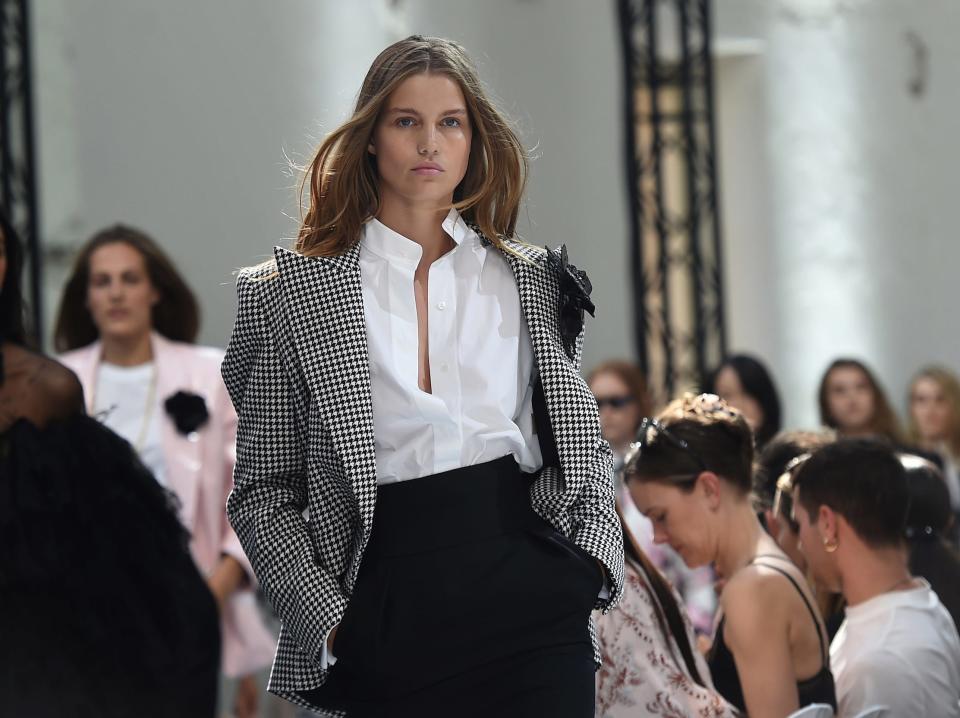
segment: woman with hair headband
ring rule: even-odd
[[[97,233],[81,248],[64,290],[55,330],[55,346],[83,384],[89,413],[129,441],[158,481],[178,497],[182,522],[191,535],[191,550],[222,612],[223,674],[238,681],[233,702],[234,712],[242,718],[255,714],[258,699],[255,673],[270,664],[274,640],[262,622],[253,589],[253,573],[226,516],[225,503],[230,489],[235,452],[236,416],[219,373],[222,351],[193,344],[199,328],[199,311],[194,296],[174,265],[153,239],[138,229],[116,224]]]
[[[750,499],[753,463],[753,434],[743,415],[714,395],[687,395],[667,406],[656,418],[646,420],[640,427],[638,453],[625,469],[626,480],[637,507],[653,521],[656,541],[669,543],[690,567],[713,563],[723,583],[719,618],[708,662],[716,690],[728,701],[754,718],[782,718],[810,704],[836,704],[823,622],[803,575],[761,526]]]
[[[623,571],[622,535],[614,507],[611,450],[600,434],[596,403],[579,373],[584,310],[592,312],[587,276],[568,263],[565,250],[543,251],[515,239],[515,226],[528,168],[520,142],[488,98],[464,49],[451,41],[413,36],[384,49],[368,70],[353,115],[322,142],[304,180],[311,199],[293,252],[277,248],[274,261],[240,272],[238,317],[222,370],[239,415],[238,460],[227,512],[283,625],[269,689],[306,706],[356,716],[592,716],[596,661],[591,609],[608,609],[620,595]]]

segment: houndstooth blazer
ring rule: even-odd
[[[337,257],[309,258],[277,247],[274,261],[241,271],[238,281],[238,315],[221,371],[239,416],[234,486],[227,503],[228,516],[250,560],[263,591],[281,619],[282,627],[268,690],[305,706],[299,693],[321,686],[327,676],[317,662],[326,635],[344,614],[372,526],[377,491],[371,390],[357,245]],[[508,241],[517,254],[503,252],[513,269],[540,377],[533,405],[547,415],[535,417],[545,463],[530,491],[534,511],[605,565],[610,581],[609,596],[596,605],[605,611],[619,600],[623,579],[622,533],[614,505],[612,454],[600,433],[596,402],[579,372],[582,330],[568,357],[559,330],[560,293],[558,272],[548,265],[546,250]],[[590,627],[599,664],[593,620]]]

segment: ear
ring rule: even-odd
[[[367,147],[368,154],[374,155],[375,156],[377,154],[375,145],[372,138],[368,144],[368,149]]]
[[[721,480],[715,473],[708,471],[702,471],[697,478],[696,486],[706,500],[708,507],[712,510],[716,510],[720,504],[720,486]]]
[[[837,543],[838,538],[839,520],[839,516],[829,507],[825,505],[821,505],[818,510],[816,527],[820,536],[825,542],[832,543]]]

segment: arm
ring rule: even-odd
[[[285,626],[311,660],[319,660],[327,633],[341,618],[347,604],[334,576],[316,561],[303,513],[307,505],[306,437],[298,419],[294,391],[278,353],[258,296],[264,284],[277,279],[258,279],[255,269],[243,272],[238,279],[239,313],[221,371],[238,415],[237,454],[233,485],[226,511],[264,592]]]
[[[218,586],[226,590],[225,597],[238,590],[257,587],[254,571],[235,532],[227,521],[224,521],[221,539],[221,560],[210,579],[211,587],[214,583],[214,576],[218,578]],[[217,416],[222,417],[223,457],[223,504],[225,507],[232,489],[236,455],[237,416],[225,387],[222,383],[217,392]]]
[[[744,575],[726,585],[722,599],[725,621],[724,639],[734,658],[745,701],[747,712],[751,718],[784,718],[799,709],[799,700],[789,641],[787,616],[782,609],[783,599],[771,584],[760,576]]]
[[[570,511],[573,527],[573,540],[598,560],[606,575],[606,581],[596,606],[605,612],[618,603],[623,590],[624,572],[623,541],[622,528],[616,512],[612,452],[607,442],[602,438],[596,404],[592,393],[579,373],[585,329],[581,330],[574,343],[571,376],[576,385],[577,398],[581,398],[586,416],[582,426],[577,429],[589,433],[589,477]]]

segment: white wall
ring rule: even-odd
[[[955,137],[960,106],[955,84],[960,76],[960,5],[950,0],[926,0],[922,4],[897,0],[778,0],[719,0],[721,30],[729,34],[758,36],[765,44],[763,55],[720,63],[718,83],[731,347],[754,351],[773,363],[786,403],[788,425],[810,425],[816,422],[815,392],[822,370],[836,355],[858,355],[876,368],[895,405],[902,407],[908,378],[923,362],[940,361],[960,370],[960,345],[952,309],[956,302],[956,269],[960,264],[960,245],[955,236],[956,175],[960,153]],[[916,33],[929,48],[930,80],[924,96],[913,96],[906,87],[914,66],[906,32]]]
[[[537,156],[520,232],[537,245],[567,243],[574,261],[591,271],[601,318],[591,325],[586,364],[610,354],[630,355],[625,254],[625,198],[622,184],[619,53],[613,4],[565,1],[403,2],[395,9],[385,1],[285,0],[279,3],[236,3],[229,0],[126,0],[40,0],[36,33],[43,216],[46,244],[68,253],[100,226],[121,220],[143,227],[164,243],[204,302],[203,342],[224,344],[235,311],[230,270],[254,262],[295,233],[297,206],[283,151],[304,162],[319,139],[347,115],[369,62],[388,42],[411,33],[443,35],[463,42]],[[53,261],[48,270],[48,315],[58,294],[66,267]]]
[[[257,260],[295,233],[297,208],[284,152],[304,161],[321,136],[347,114],[369,62],[388,42],[414,31],[461,40],[536,156],[520,232],[534,244],[567,243],[574,261],[588,270],[594,281],[599,318],[589,323],[585,368],[608,356],[632,354],[626,237],[628,229],[622,150],[621,62],[614,3],[582,0],[350,0],[284,0],[274,3],[239,3],[229,0],[36,0],[35,5],[40,168],[44,236],[49,248],[69,250],[106,223],[122,220],[144,227],[164,242],[202,298],[205,314],[202,341],[223,345],[235,311],[231,270]],[[837,353],[862,355],[874,364],[898,403],[910,372],[931,358],[960,366],[960,344],[953,315],[960,250],[954,227],[960,97],[955,91],[960,74],[960,3],[947,0],[715,0],[717,37],[759,39],[763,52],[719,59],[716,72],[730,347],[756,352],[770,362],[782,387],[790,425],[814,421],[813,391],[821,369]],[[914,31],[929,45],[930,81],[923,98],[906,92],[911,60],[905,32]],[[65,267],[48,263],[48,297],[56,297]]]
[[[48,246],[68,253],[99,228],[118,221],[134,224],[154,235],[171,254],[203,302],[202,342],[225,345],[234,315],[233,269],[255,262],[294,235],[298,211],[285,153],[305,162],[318,138],[345,116],[371,58],[391,40],[389,12],[376,0],[352,0],[348,3],[288,0],[278,3],[237,3],[232,0],[124,0],[41,0],[37,4],[36,44],[41,194],[44,238]],[[47,278],[48,316],[52,311],[66,267],[54,262]]]

